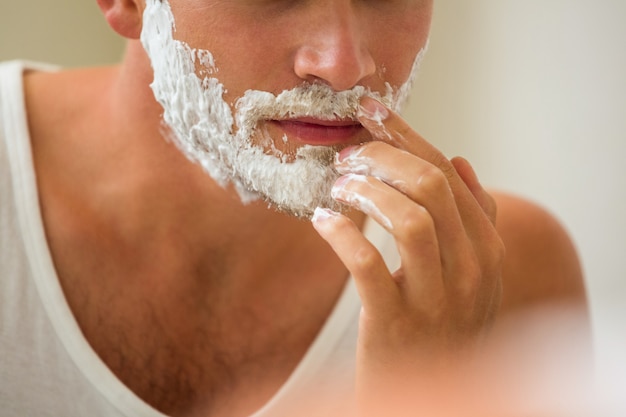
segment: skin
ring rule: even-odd
[[[364,216],[359,205],[344,215],[330,214],[311,223],[277,213],[261,202],[243,206],[233,191],[220,188],[160,135],[160,108],[151,94],[151,66],[139,42],[143,1],[98,0],[110,27],[129,39],[127,53],[118,67],[27,74],[24,84],[43,216],[49,245],[65,295],[89,343],[122,382],[155,408],[174,416],[242,416],[259,408],[284,382],[317,334],[351,273],[363,300],[357,357],[357,397],[364,406],[389,393],[382,387],[444,373],[470,357],[488,329],[497,328],[500,318],[535,306],[573,303],[585,309],[585,293],[579,264],[570,239],[555,219],[539,207],[513,196],[484,190],[467,161],[447,158],[388,108],[381,125],[367,116],[381,103],[364,98],[359,119],[371,141],[361,145],[361,135],[342,153],[337,167],[343,175],[352,173],[347,156],[358,149],[369,160],[365,181],[337,181],[336,198],[347,203],[352,195],[364,196],[388,218],[402,258],[402,269],[389,272],[361,232]],[[426,41],[432,8],[431,1],[354,2],[350,1],[188,1],[171,1],[180,39],[212,51],[231,100],[250,87],[276,93],[304,82],[325,82],[338,91],[361,84],[383,92],[385,80],[397,86],[408,76],[415,55]]]

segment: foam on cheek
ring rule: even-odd
[[[224,91],[223,85],[215,78],[204,77],[201,81],[196,75],[196,58],[207,74],[216,72],[213,56],[207,51],[198,51],[173,38],[174,20],[168,1],[147,0],[146,5],[141,40],[151,60],[154,72],[154,79],[151,85],[156,99],[164,108],[163,120],[171,131],[170,137],[189,158],[201,164],[208,173],[222,186],[226,185],[232,172],[227,165],[218,161],[231,161],[233,157],[232,151],[221,144],[230,138],[233,121],[232,113],[228,105],[222,98]]]
[[[394,104],[393,108],[395,112],[400,112],[408,100],[414,83],[429,46],[429,40],[427,40],[425,45],[418,53],[413,63],[408,79],[399,87],[397,91],[394,95]]]
[[[164,108],[163,119],[171,139],[189,159],[200,164],[211,177],[223,187],[232,184],[244,203],[263,197],[280,209],[304,216],[310,216],[316,206],[336,208],[336,204],[330,195],[330,190],[338,175],[332,163],[334,152],[331,148],[306,146],[289,155],[279,152],[269,134],[258,128],[260,121],[288,117],[316,117],[321,119],[356,118],[359,100],[363,95],[369,95],[398,110],[406,99],[414,74],[396,92],[388,83],[384,96],[359,85],[348,91],[336,92],[324,84],[307,85],[284,91],[277,95],[265,91],[249,90],[234,103],[235,113],[223,97],[226,88],[214,76],[218,71],[214,57],[209,51],[194,49],[185,43],[174,39],[175,25],[173,14],[167,0],[146,0],[141,40],[151,60],[154,72],[154,80],[151,85],[156,99]],[[412,72],[416,72],[421,59],[419,55]],[[251,143],[252,135],[262,141],[256,144]]]

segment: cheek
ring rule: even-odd
[[[210,8],[202,7],[200,0],[192,0],[187,4],[170,1],[175,21],[174,38],[188,45],[191,49],[208,51],[212,56],[216,71],[210,75],[220,80],[229,90],[229,95],[239,90],[237,84],[244,86],[252,85],[259,68],[266,68],[272,49],[263,50],[263,43],[267,44],[267,34],[255,36],[250,23],[241,18],[228,5],[217,5]]]
[[[283,17],[274,17],[270,20],[260,20],[248,13],[242,13],[238,6],[225,3],[210,10],[199,8],[172,5],[177,27],[175,38],[187,42],[191,48],[206,49],[212,54],[217,70],[215,75],[226,88],[224,97],[230,104],[250,88],[267,91],[279,92],[300,82],[293,74],[293,49],[289,43],[297,42],[293,32],[286,29],[292,27],[290,20]],[[383,18],[370,12],[364,19],[367,23],[366,42],[380,72],[381,78],[394,86],[399,86],[408,79],[415,57],[427,42],[432,11],[431,0],[410,0],[419,3],[412,3],[408,13],[393,13]],[[379,81],[373,81],[375,89],[380,89]]]
[[[225,100],[230,103],[242,96],[249,89],[278,92],[283,90],[286,84],[292,86],[290,59],[288,51],[278,43],[272,41],[272,37],[267,32],[262,36],[251,36],[247,33],[241,33],[231,36],[225,36],[219,33],[214,38],[204,42],[202,49],[208,50],[213,56],[217,71],[214,75],[226,88],[224,96]]]
[[[411,74],[411,70],[417,56],[427,46],[430,32],[431,10],[427,9],[413,14],[408,18],[396,20],[392,26],[395,30],[389,31],[387,26],[377,31],[370,39],[371,50],[383,78],[393,86],[398,86],[404,83]]]

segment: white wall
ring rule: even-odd
[[[95,0],[0,0],[0,60],[17,59],[26,59],[46,62],[69,66],[104,64],[118,61],[122,54],[122,40],[110,30],[101,15]]]
[[[614,367],[614,340],[618,335],[626,339],[626,325],[619,325],[626,313],[626,226],[626,157],[626,28],[626,0],[435,0],[435,18],[430,50],[406,115],[417,129],[451,156],[458,154],[469,157],[486,184],[516,192],[538,201],[553,211],[571,232],[580,251],[591,296],[593,318],[597,331],[600,365],[607,369]],[[0,60],[19,57],[48,61],[70,66],[114,62],[121,56],[122,42],[108,30],[99,13],[95,0],[1,0],[0,5]]]

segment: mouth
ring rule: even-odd
[[[351,119],[335,120],[325,120],[313,118],[295,118],[297,119],[274,120],[268,121],[281,129],[287,136],[290,140],[294,140],[304,144],[319,146],[350,145],[362,142],[366,130],[359,122]]]

